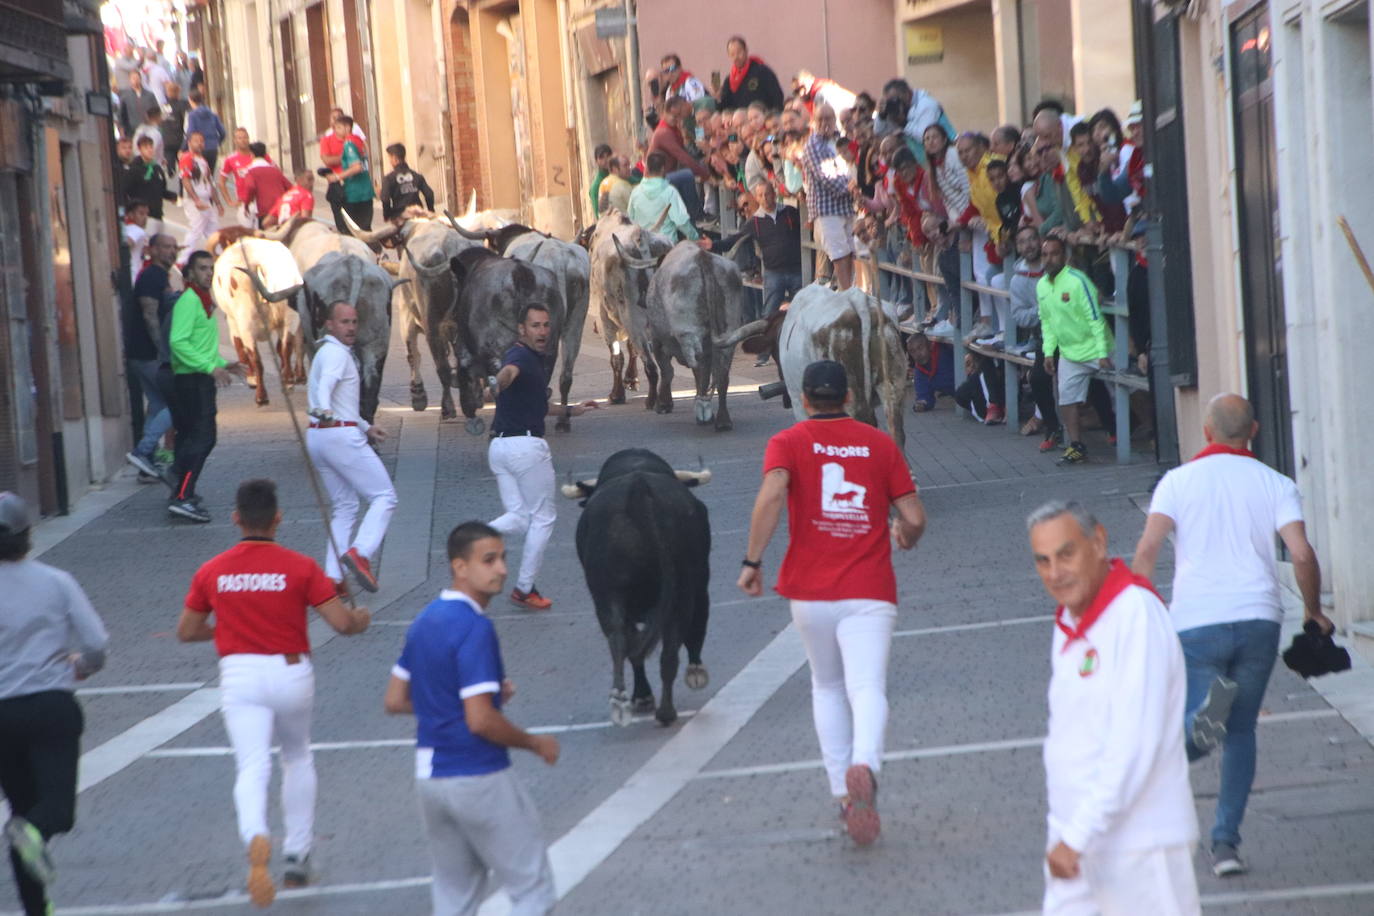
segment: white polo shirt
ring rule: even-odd
[[[354,352],[332,335],[325,334],[312,360],[308,381],[309,408],[330,411],[336,420],[354,422],[364,434],[371,426],[360,414],[360,373]]]
[[[1164,605],[1152,591],[1140,585],[1125,564],[1116,559],[1098,597],[1078,622],[1061,607],[1052,645],[1048,732],[1043,749],[1049,803],[1048,822],[1051,843],[1061,840],[1078,852],[1091,855],[1193,843],[1197,836],[1197,820],[1190,786],[1182,727],[1186,689],[1185,663],[1179,640],[1171,628]]]
[[[1282,610],[1276,560],[1276,532],[1287,524],[1303,520],[1299,491],[1294,481],[1253,458],[1238,454],[1213,454],[1193,460],[1167,473],[1156,487],[1149,510],[1171,518],[1175,526],[1175,571],[1170,609],[1176,631],[1212,625],[1258,619],[1282,622]]]

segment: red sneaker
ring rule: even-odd
[[[994,404],[987,405],[985,425],[999,425],[1005,423],[1006,416],[1004,408]]]
[[[877,784],[869,766],[855,764],[846,771],[846,788],[849,794],[849,801],[843,810],[846,829],[852,840],[860,847],[871,845],[878,837],[880,830],[880,821],[876,805]]]
[[[359,585],[366,591],[376,593],[379,587],[377,578],[371,570],[369,561],[355,548],[351,548],[342,556],[342,562],[354,575]]]
[[[543,611],[551,608],[552,602],[540,594],[536,588],[531,588],[529,592],[523,592],[518,589],[513,589],[509,599],[517,605],[533,610]]]

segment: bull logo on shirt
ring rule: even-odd
[[[835,514],[848,516],[857,515],[866,517],[867,513],[866,499],[867,487],[845,479],[843,466],[837,462],[828,462],[822,465],[821,509],[823,514],[830,515]]]

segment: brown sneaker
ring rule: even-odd
[[[536,588],[531,588],[529,592],[523,592],[518,589],[513,589],[509,599],[516,605],[538,611],[548,610],[552,605],[551,601],[540,594]]]
[[[247,880],[247,890],[252,903],[255,907],[264,908],[271,905],[275,898],[275,887],[268,866],[271,855],[271,840],[266,834],[260,834],[253,837],[248,847],[249,870]]]
[[[871,845],[878,837],[880,830],[880,821],[876,805],[877,784],[869,766],[856,764],[846,771],[846,787],[850,800],[843,810],[846,829],[852,840],[860,847]]]

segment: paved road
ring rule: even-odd
[[[749,389],[770,376],[743,357],[736,361],[733,433],[697,428],[686,400],[671,417],[644,413],[641,400],[575,421],[573,432],[551,440],[559,474],[593,472],[608,453],[628,444],[647,445],[682,465],[704,459],[716,479],[699,493],[710,509],[713,532],[712,620],[705,653],[712,683],[701,693],[677,688],[684,721],[666,730],[646,720],[618,729],[607,723],[608,660],[572,548],[577,506],[564,502],[539,587],[556,601],[553,611],[535,616],[498,602],[491,609],[519,695],[508,711],[519,723],[559,732],[565,755],[554,769],[519,754],[517,766],[544,814],[566,914],[841,913],[989,914],[1033,910],[1039,899],[1044,797],[1038,742],[1044,729],[1050,609],[1026,555],[1022,518],[1049,496],[1077,496],[1101,515],[1117,552],[1129,552],[1143,522],[1137,502],[1159,474],[1151,464],[1058,469],[1027,440],[960,420],[945,408],[910,421],[908,449],[932,520],[926,540],[897,564],[902,601],[891,675],[890,757],[882,777],[883,839],[862,852],[843,840],[819,765],[810,720],[807,671],[782,600],[745,600],[733,586],[765,439],[790,421],[776,402],[760,402]],[[167,520],[158,490],[143,487],[43,555],[79,577],[113,632],[111,662],[83,697],[88,719],[78,829],[57,843],[59,913],[249,912],[241,891],[242,863],[230,798],[233,764],[215,707],[213,650],[177,644],[171,632],[194,566],[234,541],[227,510],[239,479],[268,474],[281,483],[286,545],[319,554],[318,517],[280,399],[259,411],[241,385],[222,396],[220,441],[201,488],[216,522],[201,527]],[[393,344],[380,422],[392,435],[382,454],[401,487],[401,505],[379,568],[384,584],[369,634],[317,644],[318,888],[281,895],[276,910],[301,914],[398,914],[427,912],[429,863],[413,799],[409,722],[382,715],[381,692],[408,620],[444,585],[443,537],[454,523],[500,513],[483,440],[409,409],[404,357]],[[1374,903],[1374,750],[1306,684],[1280,670],[1267,697],[1257,792],[1245,828],[1254,875],[1224,883],[1203,877],[1202,889],[1219,912],[1369,914]],[[603,397],[608,387],[604,345],[589,330],[574,395]],[[1204,762],[1193,771],[1199,808],[1207,824],[1216,789],[1216,765]],[[15,900],[7,875],[0,877],[0,909]],[[781,544],[774,544],[766,567],[775,572]]]

